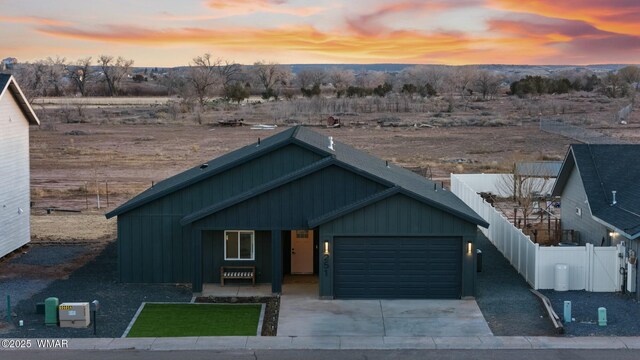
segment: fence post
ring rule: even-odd
[[[540,289],[540,244],[533,244],[534,248],[533,249],[534,256],[533,257],[535,273],[533,280],[534,286],[532,287],[536,290]]]
[[[594,250],[593,244],[587,243],[585,245],[585,266],[586,273],[585,276],[585,291],[593,291],[593,248]]]

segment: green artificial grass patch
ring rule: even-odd
[[[257,331],[261,309],[261,304],[233,305],[207,304],[146,304],[126,337],[173,337],[196,336],[255,336]]]

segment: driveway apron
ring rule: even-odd
[[[380,336],[403,337],[428,336],[491,336],[492,334],[479,308],[474,300],[319,300],[311,287],[309,292],[300,291],[292,284],[285,286],[281,299],[278,329],[278,336]]]

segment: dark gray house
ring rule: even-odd
[[[416,174],[303,127],[294,127],[193,168],[156,184],[108,214],[108,218],[118,216],[119,279],[124,282],[192,283],[193,292],[201,292],[203,283],[220,283],[220,266],[243,265],[256,266],[257,282],[271,283],[273,293],[280,293],[284,274],[316,274],[319,278],[319,295],[323,298],[458,298],[475,296],[475,242],[478,225],[488,227],[487,223],[452,193]]]
[[[640,145],[610,144],[575,144],[570,147],[553,190],[553,196],[561,196],[561,216],[563,229],[577,231],[581,245],[587,243],[602,246],[615,245],[623,241],[629,244],[640,236],[640,186],[637,181],[640,177]]]

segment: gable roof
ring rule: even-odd
[[[107,217],[116,216],[160,197],[249,160],[291,143],[301,146],[333,160],[321,160],[303,169],[298,170],[257,188],[267,191],[273,186],[278,186],[320,169],[329,164],[335,164],[392,188],[397,187],[413,197],[442,210],[450,213],[487,228],[488,224],[461,200],[452,193],[439,187],[433,182],[408,170],[386,162],[380,159],[304,127],[296,126],[263,140],[258,144],[249,145],[210,161],[206,169],[193,168],[159,183],[108,214]],[[204,208],[184,217],[181,222],[186,224],[224,209],[258,194],[254,189],[244,194],[239,194],[221,203]]]
[[[591,213],[594,219],[632,239],[640,237],[640,186],[637,181],[640,176],[640,145],[630,144],[575,144],[570,147],[552,193],[555,197],[561,195],[573,170],[577,169],[586,193]],[[616,201],[614,205],[612,191],[616,191]]]
[[[13,76],[8,74],[0,74],[0,99],[4,96],[7,91],[11,91],[18,104],[28,121],[30,125],[39,125],[40,123],[38,118]]]

